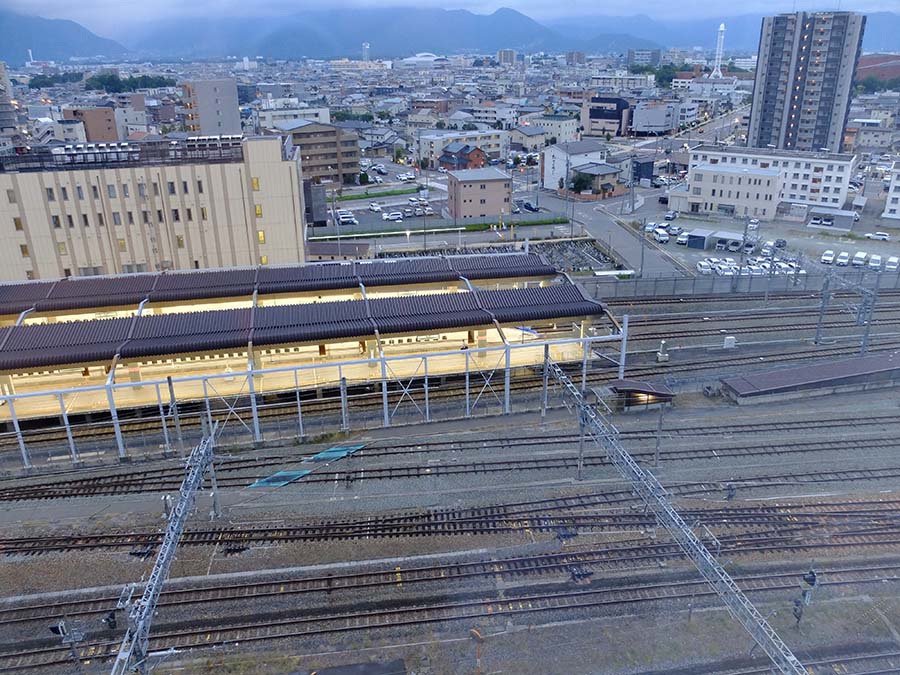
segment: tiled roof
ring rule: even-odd
[[[371,286],[429,283],[453,280],[465,275],[460,270],[476,265],[483,272],[481,278],[503,278],[519,276],[551,276],[557,272],[536,255],[518,254],[444,257],[425,257],[404,259],[345,262],[220,270],[73,278],[51,281],[0,284],[0,315],[18,314],[25,310],[50,311],[136,305],[146,298],[153,302],[251,296],[254,291],[265,294],[311,291],[359,287],[360,283]]]
[[[251,341],[257,346],[323,341],[344,338],[369,338],[377,330],[380,335],[437,331],[445,329],[492,325],[494,321],[519,324],[524,322],[603,314],[603,305],[587,298],[574,285],[556,285],[546,287],[437,294],[237,309],[16,326],[0,332],[0,370],[24,370],[63,365],[109,361],[118,353],[122,359],[137,359],[156,356],[222,350],[244,350]]]

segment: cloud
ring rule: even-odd
[[[198,0],[190,4],[179,0],[154,0],[142,3],[117,0],[42,0],[38,9],[33,0],[0,0],[0,5],[17,12],[74,20],[102,35],[122,39],[122,32],[143,23],[175,18],[202,20],[206,18],[286,15],[300,13],[305,9],[335,8],[334,0],[261,0],[251,3],[235,0]],[[637,6],[633,0],[607,0],[603,4],[592,0],[570,0],[564,3],[546,0],[458,0],[451,7],[481,13],[489,13],[501,7],[510,7],[539,20],[596,15],[611,16],[630,16],[641,14],[656,18],[701,18],[735,15],[731,8],[723,8],[706,0],[647,0]],[[806,0],[744,0],[740,6],[740,14],[763,14],[821,8],[821,4]],[[339,7],[450,7],[446,0],[342,0]],[[855,2],[844,2],[842,8],[864,12],[897,10],[897,0],[859,0]]]

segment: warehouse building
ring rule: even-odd
[[[0,156],[0,228],[6,244],[0,251],[0,281],[272,264],[294,263],[304,260],[304,209],[299,156],[284,151],[279,137],[243,139],[239,136],[216,136],[131,143],[88,144],[33,148],[20,154]]]

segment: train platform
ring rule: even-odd
[[[892,353],[815,363],[797,367],[751,373],[721,379],[721,390],[723,395],[738,404],[750,404],[852,391],[857,391],[894,386],[900,379],[900,351]]]

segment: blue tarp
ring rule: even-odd
[[[298,470],[296,471],[281,471],[258,481],[248,486],[252,488],[263,487],[281,487],[297,480],[311,473],[311,470]]]
[[[313,462],[320,462],[337,460],[352,454],[365,447],[365,444],[357,445],[335,446],[318,453],[307,460]]]

